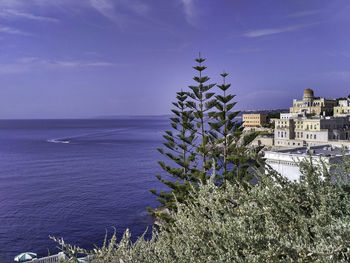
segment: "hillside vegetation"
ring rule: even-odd
[[[291,182],[271,170],[267,175],[261,174],[259,182],[255,187],[249,188],[244,187],[240,184],[228,183],[225,188],[216,186],[212,181],[200,186],[191,193],[192,201],[185,204],[177,202],[177,211],[174,217],[174,223],[154,231],[152,239],[147,241],[142,237],[133,244],[130,240],[130,232],[126,231],[121,241],[117,242],[115,236],[101,248],[90,252],[74,247],[65,244],[65,252],[74,257],[78,252],[95,255],[94,263],[111,262],[115,263],[148,262],[350,262],[350,197],[349,192],[350,186],[343,176],[349,174],[350,160],[346,158],[337,177],[331,180],[328,171],[323,167],[316,167],[310,162],[301,163],[301,168],[304,178],[303,182]]]

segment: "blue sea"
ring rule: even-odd
[[[114,119],[56,120],[0,120],[0,262],[13,262],[13,257],[22,252],[29,251],[37,253],[39,257],[58,252],[57,245],[49,236],[63,237],[66,242],[90,249],[95,245],[101,245],[106,232],[113,233],[115,227],[120,238],[125,229],[129,228],[134,240],[148,228],[152,228],[153,220],[146,210],[146,206],[157,207],[156,197],[150,193],[149,189],[166,190],[164,186],[153,176],[162,171],[156,162],[162,158],[156,149],[162,145],[162,133],[169,128],[168,117],[128,117]]]

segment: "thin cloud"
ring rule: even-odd
[[[101,14],[106,17],[112,20],[115,20],[116,18],[116,14],[114,10],[114,6],[112,2],[108,0],[90,0],[90,3],[93,8]]]
[[[87,67],[109,67],[116,66],[116,64],[114,63],[102,61],[96,61],[92,62],[86,61],[74,61],[70,60],[72,61],[42,61],[47,65],[55,67],[56,66],[64,68],[68,68]]]
[[[196,16],[195,11],[195,7],[194,0],[181,0],[181,1],[183,5],[186,21],[191,25],[195,25],[195,18]]]
[[[69,60],[54,60],[42,59],[38,57],[26,57],[19,59],[12,63],[4,64],[0,64],[0,74],[17,74],[38,71],[48,70],[65,69],[94,68],[109,67],[120,66],[124,66],[123,64],[119,64],[106,61],[91,61]]]
[[[270,28],[266,29],[256,30],[249,31],[244,34],[245,37],[252,38],[262,37],[265,36],[277,34],[288,32],[297,31],[301,29],[305,28],[319,24],[320,23],[313,23],[309,24],[301,24],[284,27],[278,28]]]
[[[93,62],[85,63],[85,66],[96,67],[109,67],[116,66],[116,64],[108,62],[104,62],[101,61],[97,62]]]
[[[6,26],[1,26],[0,24],[0,33],[2,33],[16,35],[28,36],[32,35],[32,34],[19,30],[15,28]]]
[[[291,14],[286,17],[295,18],[304,17],[313,15],[318,14],[322,12],[322,10],[318,9],[316,10],[302,11],[294,13]]]
[[[136,14],[142,16],[147,16],[149,15],[150,7],[142,2],[137,1],[123,0],[119,2],[122,5],[127,9]]]
[[[85,0],[84,1],[64,0],[55,0],[57,1],[51,0],[0,0],[0,8],[16,9],[21,10],[23,11],[24,9],[36,7],[42,8],[43,7],[61,6],[72,5],[79,5],[84,4]]]
[[[38,21],[57,22],[60,20],[53,18],[44,16],[40,16],[29,13],[18,11],[14,9],[6,9],[0,12],[0,17],[7,19],[17,19],[15,18],[21,19],[25,19]]]
[[[148,17],[150,8],[149,6],[140,1],[132,0],[134,1],[128,0],[121,0],[117,1],[105,0],[89,0],[92,8],[93,8],[102,15],[122,27],[127,23],[131,21],[130,15],[136,15],[142,17]]]
[[[126,24],[131,23],[135,20],[135,16],[150,19],[150,5],[140,0],[61,0],[0,0],[0,17],[10,19],[22,19],[52,22],[58,22],[58,19],[48,16],[47,13],[54,8],[57,8],[66,12],[74,12],[74,10],[91,9],[91,8],[104,17],[118,25],[119,27],[123,28]],[[46,12],[39,15],[36,13],[32,13],[36,10],[40,10]]]

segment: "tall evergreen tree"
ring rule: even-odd
[[[226,73],[222,73],[223,84],[217,86],[224,94],[216,95],[212,90],[216,84],[207,84],[209,77],[202,74],[206,68],[202,63],[206,60],[200,57],[195,60],[198,64],[193,67],[199,74],[193,78],[197,85],[189,86],[190,92],[177,92],[177,101],[172,104],[176,107],[171,111],[175,116],[170,118],[173,131],[166,131],[164,136],[165,142],[164,147],[157,150],[171,162],[159,161],[160,166],[170,179],[157,174],[156,176],[161,182],[169,187],[170,191],[161,191],[149,190],[156,195],[163,208],[167,208],[171,212],[176,210],[175,198],[180,204],[190,200],[189,192],[201,183],[206,183],[210,176],[210,170],[214,161],[220,164],[215,167],[218,171],[217,179],[233,180],[233,178],[246,179],[249,167],[248,162],[252,159],[247,154],[247,145],[253,138],[241,137],[243,130],[240,123],[234,120],[239,112],[232,110],[236,103],[232,101],[235,96],[227,92],[231,85],[226,83]],[[163,210],[157,211],[149,209],[156,217],[167,221],[171,219]]]
[[[216,121],[208,122],[211,128],[210,135],[213,147],[213,157],[215,157],[217,165],[217,170],[222,172],[217,174],[217,179],[222,179],[231,181],[237,179],[241,181],[242,179],[249,180],[253,177],[248,168],[252,165],[253,159],[251,153],[248,148],[248,145],[254,140],[258,133],[252,132],[244,134],[242,124],[235,119],[239,113],[239,111],[231,111],[237,102],[234,102],[235,95],[231,94],[229,91],[231,84],[226,84],[227,73],[222,73],[223,83],[217,86],[221,91],[222,93],[215,96],[216,101],[215,106],[218,111],[210,113],[210,117]]]
[[[206,60],[200,56],[195,60],[199,65],[192,67],[197,71],[198,75],[193,78],[197,85],[189,86],[191,90],[188,94],[191,100],[187,102],[187,105],[193,110],[195,126],[197,130],[196,133],[200,142],[197,147],[197,152],[201,162],[202,170],[202,179],[206,179],[207,173],[211,166],[210,157],[209,136],[210,130],[210,126],[208,126],[209,114],[210,116],[212,110],[216,103],[214,98],[215,92],[211,92],[211,89],[217,84],[205,84],[211,79],[207,76],[203,75],[203,73],[206,68],[202,63]]]
[[[161,175],[155,175],[159,180],[170,188],[171,192],[162,191],[158,193],[154,190],[149,190],[154,194],[158,196],[157,200],[161,203],[163,207],[168,208],[170,211],[176,208],[174,194],[178,202],[184,202],[191,188],[191,184],[198,181],[193,175],[197,169],[197,166],[195,162],[195,135],[196,131],[194,127],[193,120],[194,118],[193,111],[189,109],[186,102],[188,97],[186,92],[181,91],[176,94],[177,101],[172,104],[176,107],[171,111],[175,116],[170,118],[173,131],[166,131],[163,137],[165,141],[164,145],[166,149],[160,148],[157,150],[168,159],[172,160],[172,166],[163,161],[158,162],[163,170],[172,178],[169,180],[164,179]],[[156,214],[164,219],[168,219],[166,214],[162,213]],[[154,213],[156,212],[150,209],[148,209]]]
[[[214,140],[214,143],[221,145],[215,149],[219,158],[217,158],[219,163],[219,170],[221,167],[224,175],[227,173],[228,167],[228,161],[227,159],[230,153],[229,150],[233,140],[233,132],[238,130],[240,132],[240,128],[238,124],[234,119],[239,113],[238,111],[232,113],[231,109],[235,106],[236,102],[231,102],[235,96],[227,92],[231,85],[232,84],[226,84],[226,77],[229,75],[226,73],[222,73],[221,75],[223,78],[223,83],[216,86],[222,91],[223,95],[215,95],[216,101],[215,107],[217,108],[217,112],[212,113],[211,117],[217,120],[217,122],[210,122],[209,124],[212,129],[211,133],[211,139]]]

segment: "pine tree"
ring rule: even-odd
[[[232,99],[236,96],[231,94],[227,94],[228,89],[230,88],[231,84],[226,84],[226,77],[229,75],[226,73],[220,74],[223,78],[223,83],[216,86],[224,93],[221,95],[216,95],[215,97],[217,101],[215,105],[218,111],[211,114],[211,117],[217,120],[217,122],[210,122],[209,124],[212,129],[211,136],[215,143],[221,145],[216,150],[218,158],[217,158],[220,163],[218,168],[222,170],[224,176],[227,172],[228,161],[227,158],[229,154],[230,145],[232,144],[233,138],[232,136],[233,132],[239,130],[240,126],[234,119],[239,113],[238,111],[234,112],[231,112],[231,109],[235,106],[236,102],[232,102]]]
[[[163,161],[158,162],[162,169],[173,179],[166,180],[160,175],[155,175],[159,180],[170,188],[171,192],[162,191],[158,193],[154,190],[149,190],[154,194],[158,196],[157,200],[161,203],[163,207],[167,208],[171,211],[176,208],[174,196],[175,195],[178,202],[183,202],[185,201],[193,183],[198,181],[193,175],[197,169],[196,167],[194,149],[195,151],[195,135],[196,131],[193,124],[194,115],[192,110],[189,109],[186,102],[188,97],[186,92],[181,91],[176,94],[177,101],[172,103],[175,107],[172,111],[175,116],[170,118],[173,131],[166,131],[163,137],[166,142],[162,144],[165,146],[166,150],[159,148],[158,151],[163,155],[172,161],[172,165],[167,164]],[[170,218],[165,213],[157,213],[157,216],[167,220]],[[155,210],[149,209],[154,215]]]
[[[199,157],[201,161],[202,170],[201,177],[203,181],[207,177],[207,173],[211,166],[210,157],[209,137],[210,129],[208,126],[209,115],[213,112],[211,112],[216,103],[215,99],[212,99],[216,92],[209,92],[217,84],[205,84],[211,79],[207,76],[203,75],[203,71],[207,68],[201,64],[206,60],[200,56],[195,60],[199,65],[193,67],[199,74],[192,79],[199,85],[193,86],[188,87],[192,90],[188,94],[192,100],[188,101],[187,105],[193,110],[195,126],[197,129],[196,133],[200,142],[197,147],[197,158]]]
[[[227,92],[231,85],[226,83],[226,73],[222,73],[223,84],[217,86],[224,94],[218,95],[211,91],[217,84],[206,84],[210,78],[202,73],[206,68],[202,63],[206,60],[200,57],[195,60],[199,64],[193,67],[199,74],[192,79],[199,85],[189,86],[190,92],[177,92],[177,101],[172,104],[176,107],[171,111],[175,116],[170,118],[173,131],[167,131],[163,137],[165,149],[158,149],[171,163],[160,161],[160,166],[171,179],[167,180],[160,175],[155,175],[161,182],[169,187],[170,192],[149,190],[156,195],[163,208],[167,208],[170,213],[170,217],[161,208],[159,212],[148,208],[158,219],[164,219],[168,222],[171,221],[171,214],[176,211],[176,202],[183,203],[190,201],[189,193],[201,183],[206,183],[210,176],[210,170],[213,163],[220,163],[214,168],[219,171],[217,177],[218,182],[236,179],[240,181],[244,179],[249,180],[248,174],[249,162],[251,158],[246,147],[255,137],[251,135],[242,137],[243,127],[235,119],[239,111],[231,111],[236,103],[232,101],[235,96]]]
[[[210,137],[214,146],[215,144],[214,157],[218,165],[216,169],[222,172],[217,174],[217,180],[222,179],[231,181],[237,179],[240,181],[245,180],[250,180],[253,175],[249,173],[249,169],[257,155],[255,153],[252,159],[252,152],[257,153],[262,149],[254,149],[254,151],[249,151],[247,146],[255,139],[258,134],[254,132],[246,134],[243,134],[243,128],[240,122],[235,119],[239,113],[239,111],[231,111],[237,102],[231,101],[236,97],[228,91],[232,84],[226,84],[227,73],[222,73],[223,83],[216,86],[221,90],[222,94],[215,95],[216,102],[215,106],[217,111],[210,114],[211,117],[217,121],[215,122],[208,122],[211,128]]]

